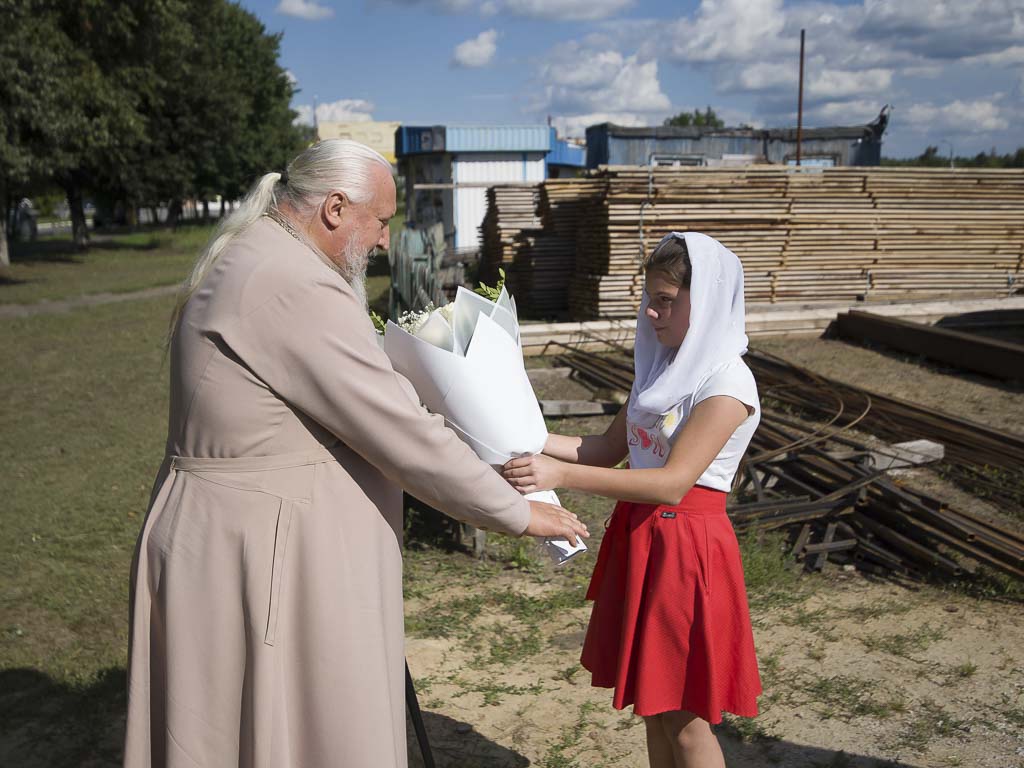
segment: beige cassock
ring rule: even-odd
[[[402,488],[457,518],[488,529],[521,534],[530,518],[527,503],[417,400],[409,383],[393,371],[363,308],[346,282],[277,224],[264,217],[234,241],[187,304],[172,346],[168,451],[139,540],[132,571],[129,695],[125,759],[126,767],[383,768],[406,765],[402,583]]]

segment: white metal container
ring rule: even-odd
[[[502,153],[475,153],[452,156],[452,171],[455,188],[454,213],[454,247],[458,250],[479,247],[479,227],[483,220],[486,210],[486,188],[491,185],[514,182],[541,183],[545,178],[545,154],[541,152]]]

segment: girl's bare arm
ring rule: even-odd
[[[633,502],[670,505],[678,503],[708,467],[738,427],[748,416],[747,407],[737,399],[727,396],[712,396],[696,406],[675,442],[664,467],[653,469],[612,469],[607,466],[590,466],[580,463],[567,463],[543,455],[514,459],[505,465],[504,475],[514,487],[525,493],[557,487],[575,489],[607,497]]]
[[[550,434],[543,453],[562,462],[599,467],[613,467],[622,461],[628,453],[626,438],[626,408],[624,404],[603,435],[575,436]]]

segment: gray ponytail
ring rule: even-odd
[[[290,162],[287,169],[287,183],[282,183],[282,174],[275,172],[268,173],[258,180],[235,211],[222,220],[179,290],[171,319],[168,339],[172,337],[185,305],[211,270],[232,239],[282,202],[288,203],[300,216],[309,214],[334,190],[342,191],[354,204],[364,203],[372,197],[371,164],[379,164],[391,171],[392,167],[386,159],[374,150],[358,142],[345,139],[328,139],[310,146]]]

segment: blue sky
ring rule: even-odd
[[[283,32],[282,61],[300,88],[293,105],[310,122],[315,95],[321,120],[396,120],[407,124],[462,123],[539,123],[550,117],[563,134],[580,135],[587,124],[608,120],[629,125],[660,124],[666,115],[711,104],[729,123],[771,127],[796,125],[799,28],[806,28],[805,126],[857,124],[871,121],[885,103],[894,107],[883,150],[886,156],[917,155],[929,144],[961,154],[1024,147],[1024,0],[860,0],[845,2],[762,0],[390,0],[243,0],[242,5],[257,14],[271,32]]]

